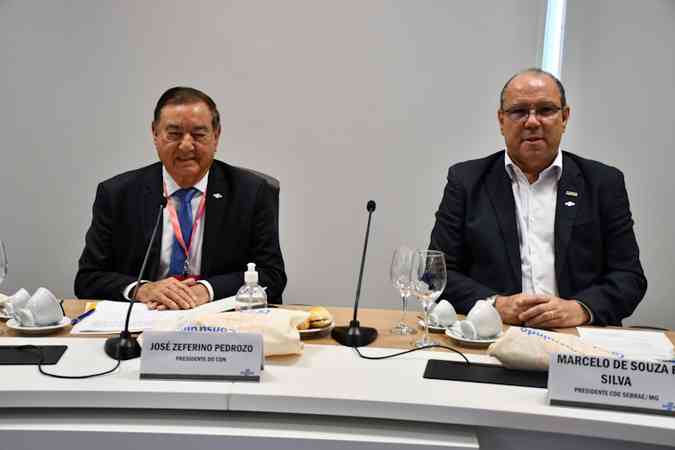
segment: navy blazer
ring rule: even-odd
[[[618,325],[632,313],[646,292],[647,282],[640,261],[623,174],[615,168],[563,151],[563,170],[558,186],[554,231],[555,269],[560,298],[579,300],[590,308],[598,325]],[[460,313],[466,314],[477,300],[496,294],[513,295],[522,291],[521,259],[511,181],[504,167],[504,150],[484,158],[459,163],[449,169],[444,195],[438,210],[429,248],[446,253],[448,280],[444,295]]]
[[[287,280],[280,248],[276,214],[277,206],[272,188],[262,178],[215,159],[209,172],[202,251],[201,276],[212,285],[216,299],[234,295],[244,282],[243,275],[248,262],[256,262],[260,285],[267,287],[268,302],[281,304],[281,296]],[[158,162],[149,166],[121,174],[99,184],[94,202],[92,222],[85,239],[85,247],[79,261],[79,266],[74,285],[75,293],[78,298],[123,300],[122,293],[126,286],[135,281],[141,266],[145,250],[152,233],[162,198],[162,164]],[[162,228],[162,222],[153,245],[144,279],[156,280],[158,276]]]

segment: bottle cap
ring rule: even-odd
[[[245,277],[244,275],[246,285],[247,284],[254,284],[258,282],[258,273],[255,269],[256,267],[255,263],[250,263],[246,264],[248,269],[245,273]]]

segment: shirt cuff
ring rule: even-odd
[[[131,292],[136,285],[138,283],[134,282],[130,284],[123,290],[122,294],[125,299],[130,300],[129,294],[130,296]],[[141,280],[140,283],[141,285],[150,281],[146,280]]]
[[[213,288],[209,282],[205,280],[198,280],[197,283],[202,285],[205,286],[208,292],[209,296],[209,301],[213,301],[214,299],[214,292]]]
[[[587,305],[580,301],[576,300],[577,303],[588,313],[589,317],[590,318],[588,322],[582,325],[589,325],[593,324],[594,320],[594,316],[592,311],[591,310]]]

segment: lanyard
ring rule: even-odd
[[[193,221],[190,240],[186,245],[182,232],[178,218],[174,202],[167,202],[167,208],[174,233],[176,239],[185,254],[185,275],[188,271],[188,263],[191,246],[195,232],[201,219],[205,215],[206,190],[203,194],[199,204],[197,214]],[[164,184],[164,194],[168,199],[166,184]]]

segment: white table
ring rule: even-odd
[[[100,450],[127,448],[157,449],[292,448],[434,449],[449,448],[533,448],[659,448],[658,445],[675,445],[675,417],[548,405],[545,389],[541,389],[423,379],[422,375],[428,359],[458,359],[454,354],[419,352],[386,361],[361,360],[350,348],[308,344],[302,357],[268,360],[260,383],[235,382],[139,380],[139,360],[123,362],[118,372],[94,379],[66,380],[48,378],[38,373],[36,366],[3,366],[0,378],[0,449],[67,449],[94,448]],[[56,338],[2,338],[1,345],[35,344],[69,345],[58,365],[44,367],[49,371],[72,375],[100,371],[115,364],[103,352],[103,339]],[[367,354],[392,353],[391,349],[365,348]],[[472,361],[494,361],[485,355],[470,355]]]

